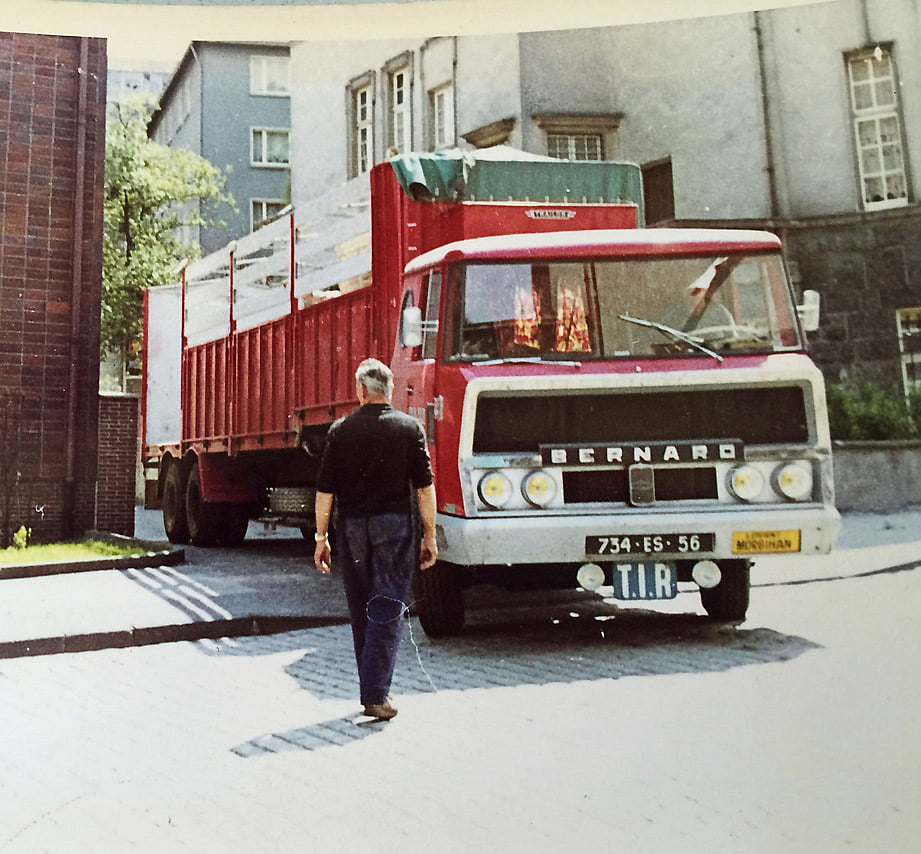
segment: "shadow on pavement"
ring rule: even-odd
[[[623,609],[583,602],[561,603],[520,611],[516,608],[476,615],[462,637],[436,641],[425,637],[415,620],[405,630],[392,687],[394,695],[490,689],[630,677],[719,672],[743,666],[788,661],[819,647],[814,642],[761,627],[753,628],[716,623],[696,614]],[[321,700],[357,700],[357,681],[348,626],[337,626],[288,635],[292,650],[303,643],[304,654],[284,669],[300,686]],[[353,718],[341,718],[288,732],[262,735],[233,750],[245,757],[294,749],[311,750],[351,743],[378,730],[380,725],[356,726]],[[239,654],[253,654],[246,646],[272,641],[276,652],[283,638],[255,639],[240,645]]]
[[[249,758],[295,750],[312,751],[326,747],[339,747],[381,732],[386,722],[373,719],[350,716],[330,720],[281,733],[267,734],[232,748],[232,752],[244,758]]]

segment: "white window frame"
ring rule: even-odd
[[[354,144],[354,164],[359,175],[369,171],[374,164],[374,122],[373,117],[374,109],[373,88],[371,84],[367,84],[354,89],[352,101],[353,110]]]
[[[270,97],[290,97],[290,56],[275,54],[252,54],[250,58],[250,95]],[[280,68],[281,73],[277,73]]]
[[[449,82],[430,90],[429,94],[432,118],[431,127],[433,149],[452,147],[456,144],[455,119],[454,112],[454,85]]]
[[[290,130],[286,128],[252,127],[250,136],[251,148],[251,166],[258,168],[267,168],[284,169],[290,167]],[[286,142],[286,159],[282,161],[272,161],[265,159],[269,149],[268,138],[272,135],[283,135]],[[261,149],[261,159],[257,159],[257,148]],[[257,146],[256,140],[258,135],[262,142]]]
[[[846,57],[849,90],[862,205],[864,210],[871,211],[904,206],[908,204],[908,188],[896,70],[890,49],[878,45],[871,51],[862,51]]]
[[[899,349],[904,392],[907,397],[912,390],[921,391],[921,307],[899,309],[896,313],[896,319]]]
[[[617,155],[617,132],[623,114],[539,114],[532,117],[545,136],[546,150],[549,156],[559,157],[562,152],[568,155],[563,159],[597,162]],[[588,153],[597,154],[598,157],[586,157]],[[590,140],[595,150],[590,152]]]
[[[604,160],[604,139],[602,133],[587,133],[583,132],[571,133],[552,132],[547,134],[547,150],[549,156],[567,160],[599,162]]]
[[[255,231],[259,224],[271,217],[277,216],[288,204],[284,200],[276,199],[252,198],[250,201],[250,232]],[[274,206],[278,205],[278,210],[273,214],[269,214],[268,209],[269,205]],[[256,208],[258,205],[261,209],[261,216],[256,216]]]
[[[412,149],[412,139],[411,70],[407,64],[394,69],[389,74],[390,132],[390,146],[395,153],[405,153]]]

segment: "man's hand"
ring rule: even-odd
[[[317,537],[322,537],[322,539],[316,539],[316,543],[314,561],[316,569],[323,574],[330,574],[331,555],[328,535],[330,518],[333,505],[333,494],[317,491],[315,499],[315,512]]]
[[[331,553],[329,541],[324,539],[316,544],[314,559],[316,569],[321,573],[326,574],[330,574],[330,569]]]
[[[416,490],[417,501],[421,519],[423,524],[423,533],[420,548],[420,570],[426,570],[435,564],[438,552],[435,536],[436,518],[436,499],[434,485],[430,485]]]
[[[425,570],[434,565],[437,559],[438,549],[433,535],[423,535],[420,547],[420,569]]]

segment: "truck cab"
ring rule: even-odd
[[[672,598],[681,585],[697,584],[706,613],[718,619],[741,620],[748,608],[750,563],[758,554],[818,554],[830,551],[840,523],[833,503],[830,443],[822,377],[805,352],[804,330],[786,273],[779,239],[754,231],[681,229],[597,229],[561,233],[502,235],[457,241],[420,255],[406,266],[401,324],[392,364],[397,378],[394,403],[420,418],[428,435],[438,487],[440,563],[418,579],[419,612],[427,633],[452,635],[463,626],[463,589],[478,582],[525,586],[610,586],[618,599]]]

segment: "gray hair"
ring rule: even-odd
[[[384,395],[388,397],[392,394],[394,381],[392,372],[386,364],[374,358],[370,358],[363,361],[359,366],[355,375],[356,382],[363,386],[369,393]]]

